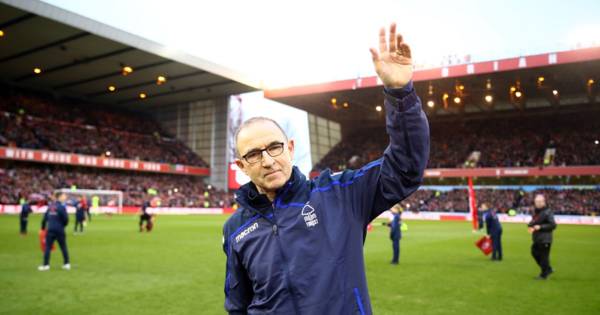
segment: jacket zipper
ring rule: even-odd
[[[275,214],[276,206],[280,198],[276,197],[273,203],[273,225],[272,229],[278,245],[281,257],[282,257],[285,274],[285,279],[286,285],[290,294],[293,306],[296,314],[300,314],[296,299],[294,295],[294,291],[290,282],[290,272],[289,272],[287,259],[285,256],[279,235],[277,221]],[[291,185],[291,182],[282,193],[281,196],[285,194]]]

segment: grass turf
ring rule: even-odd
[[[224,314],[223,303],[224,254],[221,249],[221,228],[226,216],[161,216],[153,233],[137,233],[137,216],[95,217],[83,235],[74,236],[69,225],[67,240],[73,267],[71,271],[61,271],[62,258],[58,249],[52,255],[50,272],[40,272],[35,269],[41,262],[37,233],[41,216],[32,216],[29,225],[30,234],[26,237],[18,236],[18,217],[0,215],[0,314]],[[390,266],[391,248],[387,228],[375,223],[373,231],[368,234],[365,250],[367,273],[374,314],[600,314],[600,301],[597,286],[600,282],[600,227],[559,225],[551,254],[551,262],[556,272],[546,281],[532,280],[539,271],[529,253],[530,237],[522,224],[504,224],[503,242],[505,257],[503,262],[491,262],[472,245],[481,235],[470,232],[470,224],[465,222],[436,222],[410,221],[401,243],[401,261],[399,266]]]

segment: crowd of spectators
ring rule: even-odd
[[[17,204],[23,200],[28,200],[51,195],[54,190],[65,188],[108,190],[123,191],[123,206],[139,206],[150,197],[160,197],[162,207],[232,207],[235,202],[233,193],[224,192],[204,183],[201,177],[164,174],[158,174],[66,166],[25,163],[18,162],[10,164],[0,164],[0,204]],[[600,189],[539,189],[527,192],[523,190],[482,188],[475,190],[478,203],[485,202],[503,214],[513,209],[520,213],[531,214],[533,210],[533,197],[540,192],[546,196],[549,207],[557,214],[586,215],[600,215]],[[469,202],[467,191],[464,187],[445,191],[428,189],[418,190],[401,203],[406,211],[469,212]],[[156,190],[156,195],[149,196],[148,190]]]
[[[600,165],[600,112],[557,115],[503,118],[493,118],[466,121],[438,122],[434,120],[430,121],[431,136],[430,157],[427,168],[498,167],[565,165]],[[318,171],[328,168],[335,170],[358,167],[381,156],[389,140],[383,127],[371,130],[360,130],[344,139],[337,145],[315,166],[314,170]],[[477,162],[465,163],[474,151],[481,153]],[[554,155],[549,159],[544,159],[547,149],[554,149]]]
[[[485,202],[502,213],[506,213],[512,209],[523,214],[533,214],[533,200],[536,194],[545,194],[549,208],[553,210],[555,214],[584,215],[595,215],[600,214],[600,189],[539,189],[528,192],[522,190],[494,189],[475,189],[477,204]],[[469,201],[467,189],[455,189],[447,191],[420,189],[403,201],[401,203],[405,210],[414,211],[469,212]]]
[[[180,141],[166,134],[152,118],[112,109],[102,109],[29,93],[24,93],[3,87],[0,90],[0,145],[23,148],[36,149],[206,167],[207,163]],[[427,168],[495,167],[558,165],[600,165],[600,114],[596,112],[557,115],[446,121],[431,121],[431,153]],[[0,204],[16,204],[31,197],[49,195],[56,189],[76,187],[82,189],[118,190],[124,192],[124,205],[140,206],[148,197],[148,189],[156,190],[163,206],[180,207],[229,207],[234,203],[233,196],[208,185],[200,177],[132,172],[78,167],[21,163],[0,164]],[[478,200],[487,202],[503,213],[513,209],[521,213],[531,213],[533,196],[537,193],[545,193],[551,208],[558,214],[592,215],[600,211],[600,190],[543,190],[535,191],[478,189]],[[314,170],[356,168],[381,156],[388,142],[384,127],[371,130],[358,130],[339,143],[315,166]],[[466,189],[456,189],[448,191],[419,190],[402,203],[409,211],[436,211],[465,212],[469,209]],[[478,152],[476,161],[467,162],[474,152]],[[544,156],[549,150],[554,152],[550,159]]]
[[[134,172],[91,168],[23,163],[0,165],[0,204],[19,204],[22,200],[29,200],[51,195],[57,189],[68,188],[104,190],[117,190],[123,192],[123,206],[139,206],[150,197],[159,197],[162,206],[173,207],[230,207],[233,203],[233,195],[206,184],[201,177],[177,175]],[[148,195],[148,189],[156,190],[156,195]]]
[[[113,110],[96,109],[89,105],[73,104],[67,101],[61,102],[33,95],[4,91],[0,98],[0,145],[23,148],[65,152],[166,163],[208,167],[207,163],[180,141],[165,134],[153,119],[137,113],[135,114]]]

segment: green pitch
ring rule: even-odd
[[[52,255],[50,272],[40,272],[36,269],[42,258],[37,238],[40,216],[34,216],[30,221],[30,234],[25,238],[18,236],[18,218],[14,216],[0,216],[0,314],[223,314],[223,285],[225,257],[221,249],[221,228],[226,216],[160,216],[153,233],[137,233],[137,216],[95,217],[84,235],[73,236],[69,225],[68,242],[72,259],[72,271],[61,271],[62,258],[58,249]],[[433,222],[411,221],[401,243],[401,261],[399,266],[390,266],[391,248],[387,228],[376,223],[368,236],[365,248],[369,286],[375,314],[600,314],[600,300],[598,288],[600,281],[600,227],[559,225],[550,257],[555,272],[548,281],[533,281],[538,270],[529,254],[530,238],[522,224],[504,224],[504,262],[491,262],[472,245],[481,235],[472,233],[468,222]]]

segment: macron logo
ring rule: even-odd
[[[237,235],[235,239],[236,243],[237,243],[243,239],[246,236],[257,229],[258,227],[258,223],[256,222],[250,226]]]

